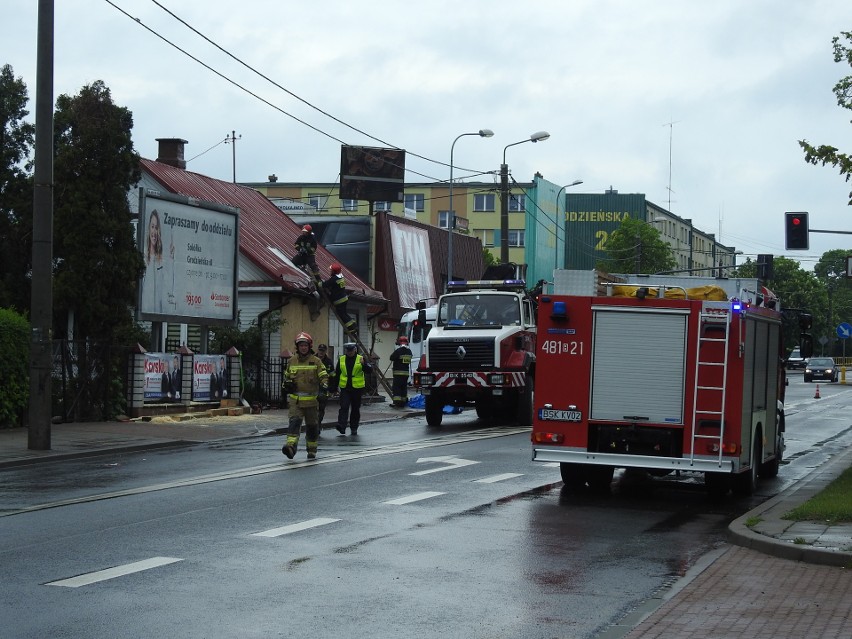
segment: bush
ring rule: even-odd
[[[0,380],[0,428],[23,426],[22,416],[28,404],[29,394],[29,322],[13,310],[0,308]]]

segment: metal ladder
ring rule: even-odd
[[[370,358],[369,351],[361,341],[356,331],[348,331],[344,328],[344,334],[347,339],[351,339],[357,346],[357,352],[361,354],[367,362],[373,362]],[[329,307],[340,324],[344,326],[344,322],[338,313],[338,309],[333,303],[324,287],[319,284],[316,289],[323,300]],[[393,396],[392,390],[382,374],[374,368],[373,374],[376,378],[377,382],[381,384],[389,397]]]
[[[693,402],[691,460],[694,460],[697,440],[713,440],[717,442],[719,451],[718,460],[721,467],[725,429],[726,387],[729,352],[729,341],[732,321],[730,302],[722,302],[704,301],[700,313],[697,340],[695,376],[695,390]],[[699,416],[708,416],[719,417],[719,436],[698,434]],[[724,355],[722,362],[702,360],[701,345],[710,343],[722,343]],[[698,405],[699,390],[719,394],[719,410],[701,410]],[[700,372],[721,367],[722,386],[708,386],[700,384]],[[705,334],[705,328],[710,326],[723,327],[724,337],[711,337]]]

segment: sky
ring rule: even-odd
[[[810,251],[784,251],[784,211],[808,211],[811,229],[852,232],[851,185],[834,168],[806,164],[799,139],[852,152],[850,112],[839,107],[831,88],[852,69],[833,60],[832,38],[852,29],[852,8],[847,0],[544,0],[395,1],[167,0],[60,0],[55,2],[54,96],[78,94],[82,87],[101,79],[111,91],[114,102],[134,113],[134,147],[144,158],[157,159],[157,137],[185,138],[188,169],[219,179],[264,183],[274,173],[280,182],[338,182],[341,144],[405,148],[407,183],[447,180],[452,148],[455,179],[497,180],[503,157],[517,182],[531,182],[536,172],[559,185],[584,180],[571,193],[638,193],[754,259],[760,253],[789,256],[809,270],[824,251],[852,247],[849,234],[810,233]],[[0,64],[10,64],[29,87],[31,116],[35,109],[38,1],[3,0]],[[545,130],[549,140],[506,147]],[[496,134],[488,138],[457,136],[485,128]]]

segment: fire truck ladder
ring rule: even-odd
[[[691,460],[694,460],[697,440],[714,440],[718,446],[718,459],[721,467],[725,429],[726,385],[728,366],[729,348],[728,344],[731,328],[731,311],[729,302],[720,302],[704,301],[700,315],[697,342],[697,350],[695,374],[695,390],[693,406]],[[721,342],[724,353],[722,361],[709,361],[702,354],[701,345]],[[698,434],[700,418],[718,418],[719,426],[719,434]],[[698,406],[699,390],[704,392],[706,403],[708,394],[718,396],[719,410],[704,410]],[[702,374],[721,367],[721,386],[701,385]]]
[[[344,333],[347,339],[352,340],[357,346],[357,351],[363,356],[366,361],[371,362],[369,351],[361,341],[356,331],[352,331],[344,329]],[[328,306],[342,326],[346,327],[343,319],[338,313],[338,309],[333,303],[324,287],[318,285],[316,288],[323,300]],[[393,396],[392,390],[380,372],[374,369],[373,374],[387,393],[389,397]]]

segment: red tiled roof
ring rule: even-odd
[[[275,249],[288,257],[293,255],[295,241],[300,233],[300,226],[284,214],[261,193],[251,188],[219,180],[143,158],[141,162],[142,169],[161,185],[165,191],[240,209],[239,248],[242,254],[270,277],[266,282],[240,281],[240,286],[280,285],[289,290],[304,289],[310,285],[310,280],[304,272],[277,255]],[[347,288],[358,298],[372,304],[381,304],[386,300],[381,292],[376,291],[344,266]],[[327,273],[330,265],[338,260],[321,246],[317,249],[316,260],[321,273]]]

